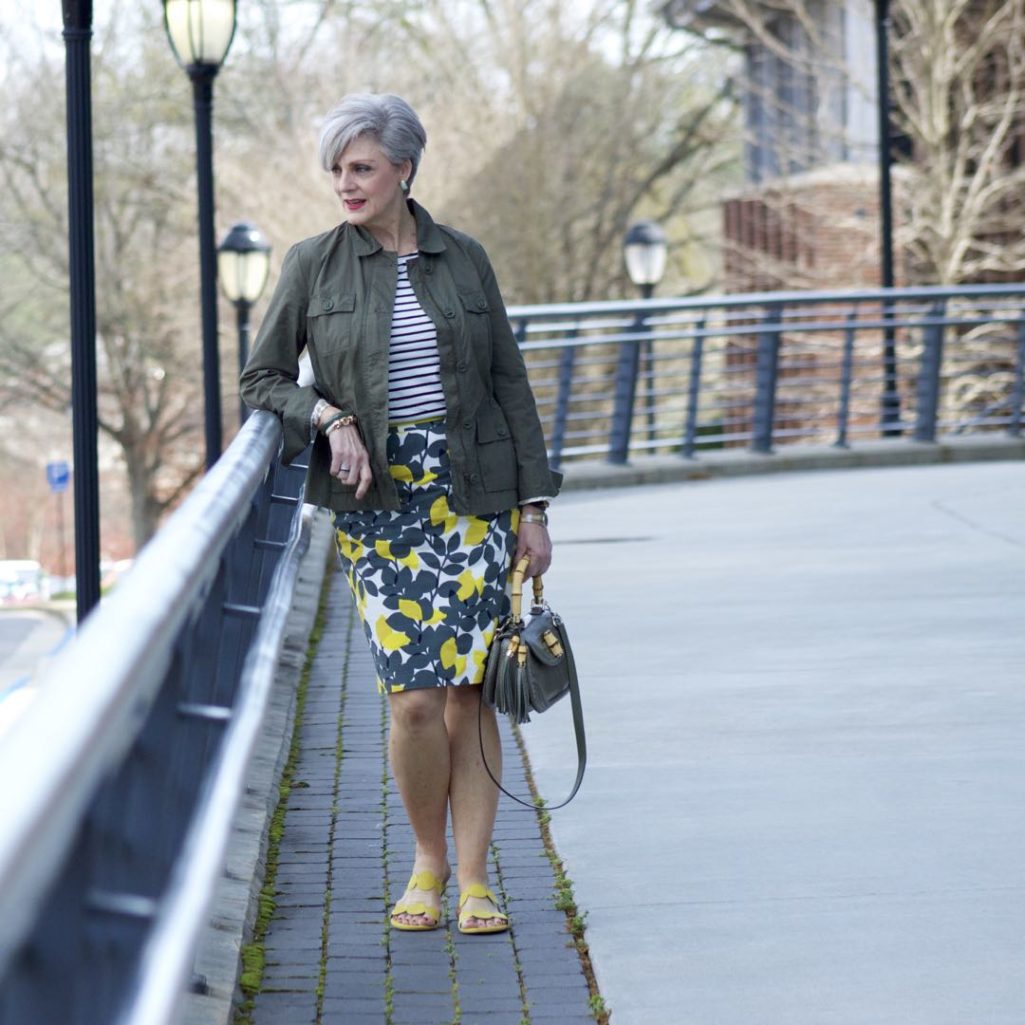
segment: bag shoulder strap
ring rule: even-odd
[[[558,804],[553,805],[543,804],[544,809],[550,811],[565,807],[576,795],[581,785],[584,775],[587,761],[586,740],[579,686],[572,650],[567,647],[567,655],[570,670],[569,677],[570,681],[569,694],[571,702],[578,762],[576,776],[573,786],[568,796]],[[490,778],[504,794],[522,806],[536,810],[537,806],[531,801],[526,801],[507,790],[496,777],[488,764],[484,749],[482,727],[483,701],[481,701],[478,717],[479,742],[483,764]]]

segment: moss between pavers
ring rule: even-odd
[[[555,848],[550,829],[551,816],[545,809],[543,800],[538,793],[521,731],[518,726],[512,723],[512,731],[521,755],[527,783],[534,800],[543,844],[555,877],[555,907],[566,914],[567,928],[572,937],[589,990],[589,1008],[598,1025],[609,1025],[611,1010],[606,1006],[598,987],[586,938],[586,913],[581,911],[576,904],[572,883]]]
[[[308,784],[294,779],[299,757],[301,729],[310,676],[326,619],[327,605],[334,561],[331,557],[323,582],[315,622],[310,634],[306,657],[297,688],[293,733],[288,756],[279,785],[279,799],[270,823],[264,882],[259,896],[258,909],[251,942],[244,945],[241,952],[242,970],[239,982],[243,998],[235,1013],[234,1025],[251,1025],[256,995],[261,991],[264,969],[264,945],[271,920],[276,909],[275,893],[278,864],[289,797],[292,790],[304,788]]]

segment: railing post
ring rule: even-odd
[[[1022,408],[1025,403],[1025,310],[1023,310],[1018,320],[1017,355],[1014,384],[1012,390],[1009,432],[1010,436],[1018,438],[1021,434]]]
[[[751,451],[770,455],[772,448],[780,341],[779,325],[782,319],[783,304],[771,304],[766,311],[765,329],[760,332],[758,344]]]
[[[705,319],[701,318],[697,324],[691,353],[686,419],[681,455],[686,458],[692,458],[695,452],[697,431],[698,412],[703,354]]]
[[[562,450],[564,446],[576,351],[576,347],[570,344],[563,347],[560,357],[556,406],[551,441],[550,461],[556,469],[560,464]],[[576,338],[578,330],[575,326],[568,331],[566,336],[569,341]]]
[[[645,317],[643,312],[639,312],[629,330],[637,336],[636,340],[620,342],[616,371],[613,410],[607,461],[614,464],[623,464],[627,462],[634,410],[636,387],[639,370],[641,343],[640,337],[644,330]]]
[[[857,311],[853,310],[847,317],[845,330],[841,372],[841,385],[838,415],[838,433],[834,446],[840,448],[848,448],[847,435],[849,419],[850,394],[852,381],[853,353],[855,339]]]
[[[917,416],[913,436],[917,442],[935,442],[938,412],[944,337],[943,320],[946,308],[945,301],[938,301],[932,306],[930,317],[936,319],[923,329],[923,347],[918,380],[917,397]]]

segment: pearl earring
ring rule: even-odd
[[[409,185],[406,179],[402,179],[399,184],[401,190],[404,194],[409,192]]]

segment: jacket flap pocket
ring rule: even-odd
[[[310,299],[307,310],[307,316],[312,317],[329,315],[337,313],[352,313],[355,308],[355,294],[345,294],[341,295],[328,293],[314,294]]]
[[[476,434],[478,442],[484,443],[507,439],[510,437],[508,426],[503,412],[499,407],[483,410],[479,415]]]
[[[473,292],[459,292],[459,298],[464,308],[467,312],[480,313],[484,313],[488,312],[489,308],[486,297],[482,291],[475,291]]]

